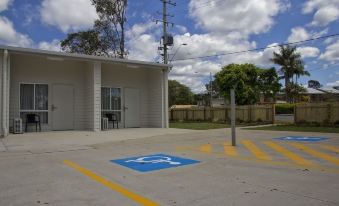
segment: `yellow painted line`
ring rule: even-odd
[[[303,144],[299,143],[289,143],[296,148],[305,152],[317,158],[319,158],[327,161],[334,164],[339,165],[339,158],[334,157],[325,153],[320,152],[309,147]]]
[[[308,160],[307,160],[296,154],[279,145],[278,143],[275,143],[271,141],[266,141],[263,143],[277,152],[282,154],[284,156],[288,158],[294,162],[301,165],[306,165],[308,166],[313,165],[315,164]]]
[[[238,156],[230,156],[231,159],[237,160],[255,162],[264,164],[276,166],[283,167],[295,168],[304,169],[304,165],[295,164],[295,163],[286,162],[269,160],[263,160],[250,157],[237,155]],[[311,169],[312,169],[316,170],[320,172],[329,172],[337,174],[339,174],[339,169],[338,169],[327,167],[320,166],[316,164],[315,165],[311,165],[306,168]],[[180,150],[177,151],[184,151],[182,150],[188,151],[197,152],[201,153],[194,147],[176,147]],[[213,155],[213,156],[221,158],[222,157],[226,157],[225,153],[216,152],[212,152],[207,155]]]
[[[132,192],[116,183],[110,181],[76,164],[68,160],[64,160],[64,164],[65,164],[70,167],[90,178],[95,181],[101,184],[114,191],[119,193],[124,196],[132,200],[141,205],[148,206],[158,206],[160,205],[148,199],[137,194]]]
[[[263,160],[272,160],[272,158],[267,154],[259,148],[250,140],[243,140],[241,141],[244,146],[257,158]]]
[[[226,155],[235,156],[239,155],[238,154],[236,147],[232,146],[229,142],[225,142],[227,143],[224,143],[224,151]]]
[[[321,145],[321,148],[329,150],[335,152],[339,153],[339,148],[331,145]]]
[[[199,151],[207,153],[210,153],[212,150],[212,145],[211,144],[207,144],[202,146],[199,148]]]

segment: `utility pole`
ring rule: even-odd
[[[167,28],[169,25],[170,23],[173,27],[174,23],[168,21],[167,17],[173,17],[173,15],[169,15],[167,12],[167,4],[171,5],[172,6],[176,6],[176,3],[171,1],[172,0],[159,0],[163,2],[162,20],[156,20],[156,23],[161,22],[163,23],[163,29],[162,46],[158,48],[160,49],[158,50],[163,50],[163,60],[164,64],[168,64],[168,46],[173,46],[173,38],[172,36],[168,34]]]

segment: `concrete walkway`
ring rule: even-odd
[[[17,134],[13,134],[3,139],[0,139],[0,152],[8,151],[9,152],[27,152],[38,153],[43,152],[66,151],[73,150],[88,149],[90,145],[102,144],[110,142],[121,141],[166,135],[170,136],[173,135],[190,133],[195,132],[194,130],[172,129],[143,128],[134,128],[132,129],[125,129],[113,130],[98,132],[76,131],[48,132]]]

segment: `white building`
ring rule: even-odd
[[[101,118],[108,113],[114,113],[118,118],[120,128],[140,127],[149,127],[168,128],[168,65],[155,63],[92,56],[12,47],[0,46],[0,136],[7,136],[11,129],[15,118],[22,118],[24,126],[28,114],[35,114],[39,115],[43,131],[62,130],[82,130],[101,131]]]

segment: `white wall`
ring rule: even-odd
[[[85,76],[88,65],[86,62],[72,61],[69,60],[59,61],[48,60],[46,57],[11,54],[11,80],[10,113],[10,122],[12,122],[13,118],[20,116],[19,111],[19,83],[45,83],[49,85],[49,99],[48,103],[49,113],[49,124],[42,127],[46,130],[50,130],[52,121],[51,115],[52,95],[52,84],[64,84],[73,85],[75,90],[74,105],[74,126],[76,130],[81,130],[88,129],[85,95]]]
[[[162,73],[159,69],[143,68],[129,68],[123,65],[102,64],[102,86],[115,87],[130,88],[134,88],[139,89],[140,93],[140,127],[162,127],[161,104],[161,87]],[[122,101],[122,106],[124,103]]]

